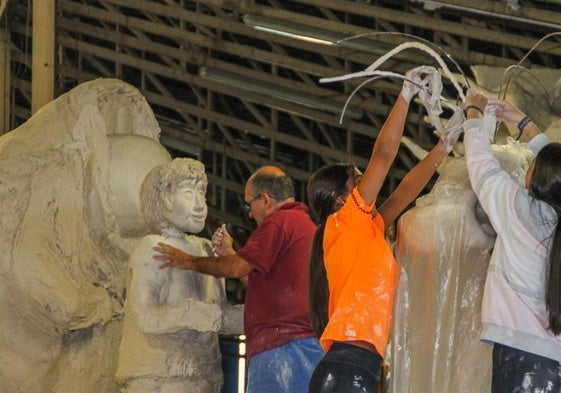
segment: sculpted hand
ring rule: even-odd
[[[194,257],[186,253],[181,250],[167,244],[159,242],[157,246],[151,248],[159,254],[153,254],[153,259],[166,262],[160,266],[161,269],[171,267],[187,270],[193,268],[192,261]]]
[[[233,239],[227,230],[226,224],[222,224],[214,233],[211,240],[213,248],[215,252],[218,256],[231,255],[235,254],[235,251],[233,247]]]

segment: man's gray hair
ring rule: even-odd
[[[282,200],[294,197],[294,187],[293,182],[290,176],[283,174],[257,173],[251,177],[251,186],[252,194],[255,196],[266,193],[274,199],[278,200]]]

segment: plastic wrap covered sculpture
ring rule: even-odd
[[[135,88],[117,80],[99,79],[81,85],[46,105],[24,124],[0,138],[0,240],[0,366],[0,391],[13,393],[58,392],[87,392],[118,392],[113,378],[117,363],[117,352],[122,326],[121,318],[130,241],[148,232],[141,215],[138,194],[143,179],[154,166],[172,160],[157,140],[160,129],[148,104]]]

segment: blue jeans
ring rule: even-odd
[[[310,338],[296,339],[282,346],[265,351],[253,356],[249,361],[248,370],[247,386],[246,393],[303,393],[307,392],[311,376],[316,366],[323,357],[323,352],[316,337]]]

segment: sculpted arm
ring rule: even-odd
[[[187,329],[203,332],[209,331],[218,332],[223,326],[223,305],[202,299],[192,297],[170,304],[167,300],[171,276],[165,270],[161,270],[152,258],[152,248],[161,237],[157,236],[150,236],[143,239],[131,257],[130,265],[132,276],[129,287],[129,299],[139,327],[144,333],[157,335],[181,332]]]

